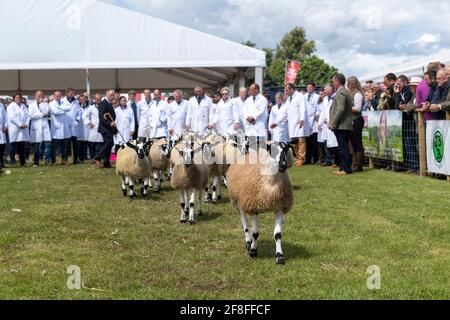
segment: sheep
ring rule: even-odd
[[[280,265],[285,264],[281,243],[282,233],[282,224],[284,216],[289,213],[293,206],[293,187],[288,172],[287,172],[289,164],[294,162],[293,153],[288,151],[289,145],[282,143],[271,146],[276,158],[272,158],[271,154],[264,149],[260,149],[259,153],[252,149],[249,153],[241,156],[237,164],[233,164],[229,169],[227,175],[229,196],[233,207],[241,214],[241,220],[245,235],[247,250],[251,258],[257,258],[257,241],[259,237],[259,230],[257,218],[260,213],[275,212],[275,226],[274,235],[276,243],[276,263]],[[250,232],[248,220],[248,216],[252,217],[252,232]],[[259,162],[253,160],[259,158]]]
[[[150,184],[149,177],[151,173],[151,160],[149,157],[150,148],[153,142],[142,143],[144,142],[137,143],[129,142],[121,148],[118,152],[116,164],[116,174],[121,177],[122,184],[121,187],[123,195],[127,197],[127,184],[130,188],[128,195],[133,200],[136,196],[134,189],[134,183],[141,180],[141,193],[144,198],[147,194],[147,190]]]
[[[202,146],[193,141],[191,142],[184,141],[177,144],[172,151],[171,156],[171,164],[173,175],[171,181],[171,185],[174,190],[178,190],[180,194],[181,216],[180,221],[182,224],[186,224],[186,218],[189,211],[189,223],[194,226],[195,222],[195,202],[197,197],[198,203],[198,215],[199,217],[203,215],[202,208],[202,191],[207,187],[209,174],[207,166],[203,164],[201,157]],[[191,198],[188,200],[188,191],[191,191]]]
[[[152,162],[153,177],[155,180],[156,184],[155,188],[155,192],[158,193],[161,191],[161,187],[163,172],[165,172],[169,169],[170,163],[171,143],[166,139],[165,138],[155,141],[151,148],[150,153],[151,162]]]
[[[205,160],[208,166],[209,173],[209,177],[212,181],[205,190],[205,202],[207,203],[211,202],[216,205],[221,198],[221,180],[226,174],[229,167],[226,156],[227,154],[226,142],[227,140],[219,135],[215,134],[211,134],[202,141]]]

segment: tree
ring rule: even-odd
[[[284,35],[281,41],[277,46],[275,58],[282,60],[295,60],[299,61],[309,56],[314,53],[316,49],[314,41],[309,41],[306,37],[306,33],[304,29],[300,27],[296,27],[291,31]]]
[[[331,82],[331,79],[338,70],[334,67],[329,65],[322,59],[315,55],[313,55],[304,59],[303,59],[297,81],[297,85],[305,86],[309,81],[318,84],[325,84]]]

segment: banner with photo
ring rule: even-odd
[[[298,75],[299,71],[300,73],[301,63],[297,61],[288,60],[286,63],[285,78],[285,85],[290,84],[290,83],[295,84],[297,80]]]
[[[392,110],[388,110],[389,111],[364,112],[363,116],[365,120],[365,126],[363,132],[363,142],[366,154],[366,155],[374,158],[390,160],[397,162],[404,162],[403,146],[402,111]]]
[[[428,171],[434,173],[446,175],[450,175],[450,121],[428,121],[427,124],[427,153]]]

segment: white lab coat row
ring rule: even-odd
[[[8,120],[6,110],[4,106],[0,102],[0,144],[6,144],[6,140],[5,133],[3,132],[8,126]]]
[[[50,110],[50,106],[46,103],[38,104],[36,101],[29,106],[30,126],[30,139],[31,143],[51,142],[52,138],[50,126],[49,121],[51,115]]]
[[[84,110],[83,115],[83,122],[87,129],[86,138],[87,136],[87,141],[93,143],[103,143],[104,141],[102,135],[98,132],[100,120],[99,119],[99,115],[98,106],[96,105],[91,105],[86,109]]]
[[[148,105],[146,102],[148,107],[141,109],[140,113],[139,130],[139,137],[144,137],[152,139],[166,137],[168,136],[168,126],[169,110],[169,106],[164,100],[154,101]]]
[[[337,139],[333,131],[328,128],[330,111],[333,101],[333,97],[325,97],[322,103],[321,107],[321,111],[318,123],[318,128],[319,132],[318,137],[318,142],[323,143],[327,142],[327,148],[337,148],[338,144]]]

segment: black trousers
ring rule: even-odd
[[[6,144],[0,144],[0,168],[4,166],[4,158],[5,154]]]
[[[100,150],[102,143],[93,142],[89,142],[89,156],[90,160],[94,160],[96,156]]]
[[[350,138],[353,148],[353,152],[355,153],[359,153],[364,151],[362,138],[362,134],[364,127],[365,121],[364,123],[364,118],[360,117],[353,120],[353,130],[351,134]]]
[[[104,141],[100,150],[95,158],[95,160],[100,161],[104,160],[102,162],[106,165],[110,165],[110,161],[112,149],[114,146],[114,137],[112,133],[108,133],[106,134],[102,134],[103,138]]]
[[[317,163],[319,160],[319,152],[318,135],[319,134],[315,133],[314,134],[307,138],[306,137],[307,149],[306,160],[306,164]]]
[[[14,151],[14,157],[16,153],[19,153],[20,165],[23,166],[26,164],[26,151],[25,142],[13,142],[15,143],[11,143],[12,147],[12,148]]]
[[[72,151],[72,157],[74,162],[77,162],[79,157],[79,153],[77,137],[71,137],[71,141]]]
[[[339,154],[340,158],[340,167],[341,171],[344,171],[348,173],[352,173],[352,159],[350,154],[349,143],[350,139],[351,131],[341,130],[337,130],[334,132],[338,141]]]
[[[78,160],[82,162],[88,160],[88,142],[86,141],[77,141],[78,153]]]

